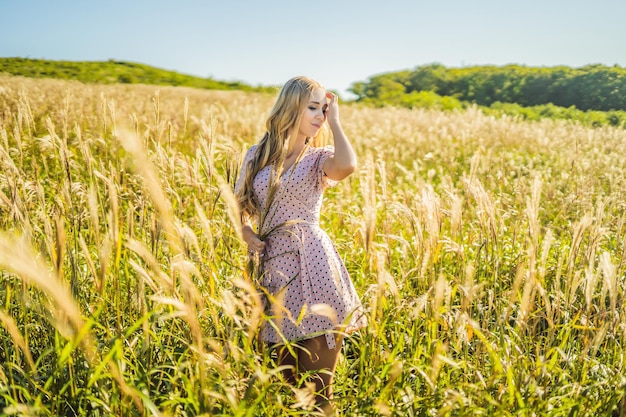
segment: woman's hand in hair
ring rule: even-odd
[[[329,101],[328,106],[327,119],[333,136],[334,148],[334,155],[328,158],[324,164],[323,169],[328,178],[339,181],[350,175],[356,170],[357,164],[357,160],[355,152],[350,143],[343,130],[339,119],[338,96],[327,91],[326,96]]]
[[[332,129],[333,124],[339,123],[339,114],[338,97],[336,94],[326,91],[326,97],[328,100],[328,106],[326,112],[327,119]]]

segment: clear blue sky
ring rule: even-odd
[[[279,85],[294,75],[309,75],[326,86],[343,94],[353,82],[366,80],[374,74],[414,68],[421,65],[437,62],[450,67],[516,64],[535,66],[565,65],[575,67],[593,63],[626,66],[626,0],[528,0],[524,1],[490,0],[375,0],[264,1],[220,0],[150,0],[0,0],[0,57],[25,57],[58,60],[123,60],[143,63],[188,74],[228,81],[241,81],[254,85]]]

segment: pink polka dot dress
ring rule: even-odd
[[[333,147],[317,148],[306,146],[300,160],[281,175],[279,188],[270,207],[267,200],[272,167],[268,166],[259,171],[253,182],[254,196],[261,209],[268,213],[261,233],[277,227],[265,240],[266,245],[263,257],[260,285],[268,294],[265,298],[269,320],[261,327],[261,339],[270,344],[314,337],[325,334],[328,347],[332,350],[336,345],[332,330],[339,328],[349,332],[366,325],[366,319],[358,296],[344,264],[328,235],[320,228],[319,221],[324,189],[337,183],[324,175],[323,166],[326,159],[334,153]],[[236,187],[238,188],[248,163],[254,156],[256,144],[247,151],[242,167],[242,173]],[[279,226],[290,221],[287,226]]]

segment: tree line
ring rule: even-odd
[[[399,104],[410,107],[424,100],[424,92],[484,106],[490,106],[501,103],[513,103],[526,107],[552,104],[551,105],[568,108],[573,107],[585,111],[590,110],[605,111],[626,110],[626,68],[615,66],[611,67],[597,64],[575,68],[563,66],[549,67],[530,67],[519,65],[493,66],[477,66],[458,68],[448,68],[439,64],[429,64],[410,70],[380,74],[371,77],[366,81],[352,84],[350,91],[357,96],[357,100],[377,104]]]

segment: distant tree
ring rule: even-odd
[[[442,64],[433,64],[419,67],[407,76],[407,92],[418,91],[431,91],[443,95],[448,95],[447,87],[449,82],[448,71]]]
[[[364,92],[366,97],[373,98],[379,101],[388,102],[394,102],[399,100],[406,91],[405,85],[400,81],[400,77],[398,75],[386,74],[372,77],[369,82],[365,87]]]
[[[537,106],[551,103],[566,108],[573,106],[585,110],[626,110],[626,69],[617,66],[607,67],[600,65],[591,65],[580,68],[572,68],[563,66],[551,67],[530,67],[515,65],[499,66],[479,66],[459,68],[447,68],[440,64],[430,64],[415,68],[413,71],[403,71],[372,76],[368,81],[353,84],[351,91],[355,93],[360,101],[379,102],[413,102],[414,98],[400,99],[399,95],[427,91],[434,92],[441,96],[450,96],[459,100],[489,106],[497,102],[504,103],[517,103],[524,106]]]

